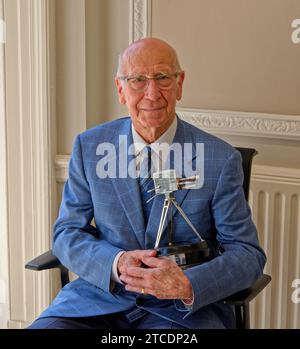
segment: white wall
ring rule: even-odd
[[[240,0],[228,0],[224,1],[214,0],[152,0],[152,11],[151,30],[152,34],[170,41],[177,49],[186,76],[182,100],[178,106],[190,109],[248,112],[253,113],[282,114],[284,119],[288,120],[291,114],[300,123],[300,71],[299,67],[300,57],[300,44],[296,45],[291,41],[292,30],[291,23],[295,18],[299,18],[300,8],[300,0]],[[300,146],[299,138],[289,142],[282,138],[269,140],[264,137],[248,138],[246,134],[242,137],[232,136],[228,133],[224,138],[234,145],[257,147],[259,154],[253,162],[262,165],[288,166],[300,168],[299,150]],[[299,125],[290,124],[286,127],[300,129]],[[279,123],[273,126],[278,129],[285,127]],[[245,123],[255,123],[254,119],[246,119]],[[235,120],[231,120],[234,129]]]
[[[300,102],[299,98],[300,82],[300,71],[297,67],[300,59],[299,45],[294,45],[291,39],[292,30],[291,23],[295,18],[299,18],[300,8],[300,0],[228,0],[224,1],[214,0],[152,0],[152,34],[166,39],[172,42],[178,50],[182,61],[183,68],[187,70],[186,89],[181,103],[181,107],[192,107],[202,109],[230,110],[276,114],[300,115]]]
[[[6,328],[9,315],[9,294],[8,257],[8,248],[7,203],[7,186],[6,141],[6,129],[5,106],[5,93],[4,88],[5,84],[4,67],[4,50],[5,44],[0,41],[0,170],[0,242],[0,328]],[[1,0],[0,3],[0,19],[4,19],[3,6],[3,1]]]
[[[57,130],[57,146],[59,154],[70,154],[75,135],[98,124],[127,114],[127,109],[119,105],[114,80],[116,72],[119,53],[129,44],[129,2],[124,0],[56,0],[56,10],[55,14],[56,28],[56,108]]]

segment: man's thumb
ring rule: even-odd
[[[155,257],[157,253],[157,251],[155,250],[149,250],[147,256],[151,257]]]

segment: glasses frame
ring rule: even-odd
[[[158,79],[162,77],[166,77],[170,78],[175,76],[176,80],[178,77],[182,72],[183,71],[176,71],[176,72],[169,74],[163,73],[159,73],[158,75],[151,77],[145,75],[125,76],[121,76],[117,78],[122,81],[124,81],[127,85],[130,80],[141,78],[144,79],[144,80],[146,83],[145,87],[144,87],[140,89],[135,89],[128,85],[132,90],[138,92],[142,92],[146,91],[149,85],[150,80],[154,80],[155,81],[160,80]],[[162,87],[158,85],[156,86],[161,90],[167,90],[171,88],[172,87],[172,83],[167,87]]]

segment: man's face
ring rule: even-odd
[[[131,88],[129,83],[116,79],[116,82],[118,90],[119,100],[121,104],[126,104],[136,131],[156,128],[165,131],[171,124],[175,116],[175,111],[176,101],[181,99],[182,93],[182,86],[184,79],[184,72],[180,72],[178,77],[173,76],[171,86],[167,89],[161,89],[158,85],[157,81],[150,79],[147,88],[143,91],[137,91]],[[139,76],[154,77],[162,73],[171,75],[176,73],[175,58],[173,52],[164,47],[146,46],[145,45],[141,48],[137,48],[130,53],[129,58],[123,63],[123,75],[128,77]]]

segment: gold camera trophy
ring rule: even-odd
[[[186,178],[176,178],[176,170],[164,170],[164,171],[153,173],[154,186],[155,196],[163,194],[165,198],[154,248],[157,252],[157,256],[166,256],[174,261],[179,266],[183,269],[209,261],[215,257],[215,249],[210,242],[204,240],[194,226],[185,213],[176,201],[174,194],[175,191],[185,189],[191,189],[195,187],[199,176],[194,176]],[[198,238],[200,242],[192,243],[173,244],[172,239],[172,214],[170,219],[168,235],[168,246],[163,247],[159,247],[162,236],[169,211],[171,211],[173,205],[178,210],[182,217]]]

